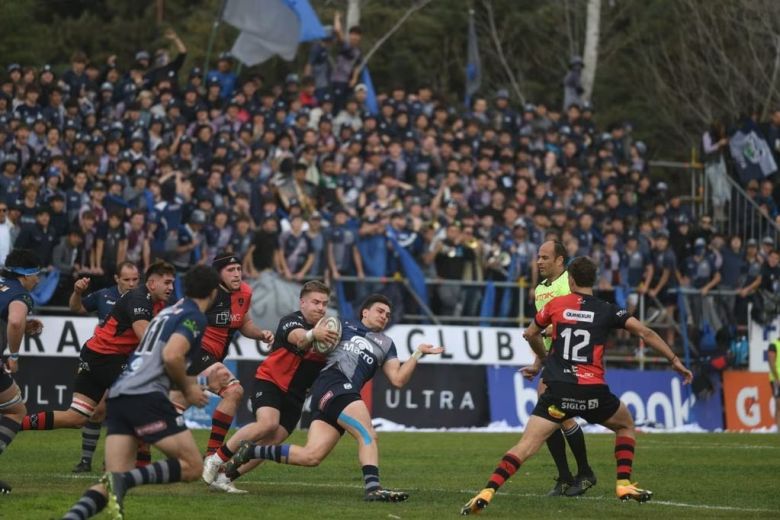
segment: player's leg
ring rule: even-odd
[[[14,439],[21,427],[21,422],[26,413],[26,408],[19,388],[10,375],[5,373],[0,366],[0,455],[5,451]],[[4,481],[0,481],[0,494],[6,494],[11,492],[11,486]]]
[[[569,468],[566,452],[566,443],[564,433],[560,429],[551,434],[547,439],[546,444],[556,466],[558,473],[554,487],[546,494],[549,496],[562,496],[568,487],[574,483],[574,477]],[[547,387],[540,377],[537,390],[538,395],[541,396],[546,391]]]
[[[97,405],[92,416],[81,429],[82,445],[82,454],[79,462],[72,471],[75,473],[90,472],[92,469],[91,465],[100,435],[103,420],[105,417],[105,396]]]
[[[102,396],[102,391],[96,399],[82,393],[74,391],[72,401],[69,409],[34,413],[24,417],[22,424],[22,430],[48,430],[64,428],[81,428],[87,423],[94,413],[99,400]]]
[[[614,450],[617,468],[616,495],[622,500],[634,499],[639,502],[644,502],[652,498],[652,491],[641,489],[631,482],[632,469],[635,450],[636,438],[633,419],[625,404],[618,401],[619,404],[616,411],[607,419],[600,423],[614,431],[616,435]],[[613,396],[616,401],[618,398]]]
[[[770,382],[771,388],[771,394],[774,399],[775,408],[774,413],[777,426],[777,433],[780,433],[780,382]]]
[[[594,472],[590,466],[588,461],[586,445],[583,431],[575,419],[571,418],[564,421],[561,429],[577,462],[578,470],[573,482],[563,493],[567,496],[578,496],[584,494],[588,489],[596,484],[597,480]]]
[[[211,432],[207,447],[207,455],[212,455],[221,447],[227,434],[243,397],[243,389],[238,379],[221,363],[215,363],[200,374],[207,378],[208,390],[222,397],[213,414]]]
[[[497,491],[520,467],[524,463],[539,450],[549,436],[560,429],[560,423],[537,415],[537,409],[535,409],[527,424],[524,432],[519,442],[507,451],[493,472],[486,485],[481,491],[462,507],[461,514],[466,515],[478,513],[488,505]]]

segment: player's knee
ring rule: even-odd
[[[301,461],[303,466],[314,467],[319,466],[322,461],[324,457],[320,454],[315,452],[306,452]]]
[[[243,387],[241,385],[236,379],[231,380],[226,387],[224,387],[220,395],[221,395],[222,399],[231,401],[240,402],[243,397],[244,393]]]
[[[201,475],[203,470],[203,464],[202,459],[198,456],[184,458],[180,461],[181,467],[181,480],[187,482],[197,480]]]

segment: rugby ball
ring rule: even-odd
[[[337,339],[332,345],[316,339],[312,342],[312,349],[321,354],[328,354],[334,350],[338,344],[340,340],[342,332],[341,322],[336,316],[326,316],[319,320],[315,327],[319,327],[323,325],[329,330],[335,331],[337,334]]]

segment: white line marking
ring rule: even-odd
[[[697,504],[659,500],[650,500],[642,506],[657,505],[684,508],[741,512],[770,513],[776,513],[776,510],[757,508],[748,508],[729,506]],[[239,480],[241,486],[287,486],[319,488],[363,489],[362,485],[289,481],[249,481]],[[21,477],[50,477],[68,479],[90,479],[97,481],[100,476],[92,475],[48,473],[37,473],[33,474],[16,474]],[[472,495],[475,490],[459,490],[435,488],[404,488],[408,491],[446,493]],[[547,498],[545,494],[501,492],[497,495],[504,496],[526,498]],[[599,496],[581,496],[570,500],[608,501],[617,502],[617,497],[601,495]]]

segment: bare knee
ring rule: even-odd
[[[196,452],[195,456],[185,458],[180,460],[181,468],[181,480],[187,482],[196,480],[201,476],[203,468],[202,460]]]
[[[300,465],[310,467],[314,467],[318,466],[322,461],[324,457],[320,454],[315,452],[305,452],[302,456],[300,460]]]
[[[230,384],[223,389],[221,395],[222,399],[228,401],[232,401],[236,403],[240,403],[244,395],[244,391],[240,383],[236,382]]]

